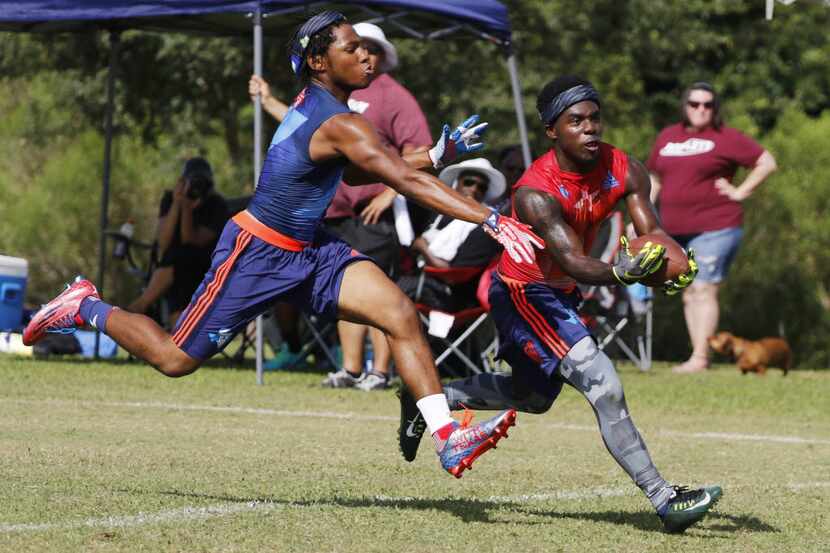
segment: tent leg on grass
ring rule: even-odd
[[[105,125],[105,136],[102,194],[101,196],[98,271],[97,282],[98,289],[103,295],[104,280],[106,265],[106,252],[107,241],[106,232],[108,225],[108,208],[110,185],[111,163],[111,152],[113,128],[114,94],[115,80],[114,76],[120,42],[120,33],[116,31],[110,31],[110,52],[107,83],[107,103]],[[94,353],[95,360],[99,359],[100,331],[96,331]]]

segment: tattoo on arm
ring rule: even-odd
[[[536,233],[545,240],[546,251],[563,270],[577,281],[590,284],[614,284],[616,281],[609,265],[584,253],[582,240],[563,217],[561,204],[551,195],[534,189],[523,187],[518,190],[514,197],[517,215],[521,221],[531,225]]]

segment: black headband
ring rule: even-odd
[[[589,84],[581,84],[563,91],[553,98],[546,108],[539,114],[540,118],[545,126],[549,126],[553,122],[567,109],[574,104],[584,101],[592,101],[600,105],[600,100],[598,92]]]

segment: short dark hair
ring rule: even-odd
[[[315,18],[335,19],[330,23],[313,32],[310,36],[307,46],[302,49],[301,61],[302,65],[298,78],[303,85],[307,84],[313,76],[313,72],[306,61],[309,56],[315,56],[324,55],[335,39],[334,29],[348,22],[347,18],[336,12],[323,12],[312,17],[297,27],[287,47],[289,60],[297,53],[297,42],[307,29],[309,24],[313,24]]]
[[[538,94],[537,99],[536,107],[539,114],[543,113],[553,99],[557,97],[562,92],[576,86],[583,85],[594,87],[588,80],[576,75],[562,75],[548,82]],[[551,126],[556,121],[551,121],[550,124]]]
[[[709,92],[713,95],[712,122],[712,126],[715,130],[719,130],[723,125],[723,117],[721,111],[721,105],[719,96],[713,85],[705,81],[698,81],[688,86],[684,91],[682,95],[680,108],[682,124],[686,127],[692,126],[687,114],[686,108],[691,92],[695,90],[703,90]]]

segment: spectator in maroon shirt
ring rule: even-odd
[[[741,203],[777,168],[774,157],[755,141],[738,131],[723,124],[719,99],[711,84],[697,81],[683,93],[681,108],[682,122],[663,129],[658,135],[647,163],[652,179],[652,201],[658,200],[663,227],[681,246],[694,248],[699,266],[697,278],[683,293],[684,314],[693,349],[690,359],[672,369],[678,373],[697,373],[709,367],[707,338],[717,330],[719,315],[718,290],[738,249],[742,234],[743,211]],[[740,185],[732,182],[738,166],[748,168],[749,172]]]
[[[378,74],[367,88],[354,91],[347,102],[351,110],[360,113],[374,125],[384,143],[403,154],[427,149],[433,144],[426,119],[413,95],[387,73],[397,67],[397,52],[378,26],[368,23],[354,24],[354,30],[363,40]],[[326,227],[363,254],[371,256],[393,279],[398,268],[400,248],[391,207],[397,195],[395,191],[381,183],[352,187],[342,182],[325,216]],[[355,387],[366,390],[387,388],[391,354],[384,334],[377,329],[344,321],[338,321],[338,333],[343,353],[343,367],[328,376],[323,382],[324,387]],[[249,92],[253,99],[259,93],[264,108],[280,122],[288,110],[287,105],[271,95],[268,83],[259,76],[253,75],[249,83]],[[364,343],[368,332],[373,348],[373,360],[371,370],[363,376]],[[265,364],[270,369],[283,368],[283,364],[296,362],[290,350]],[[280,320],[285,321],[291,318],[282,314]],[[292,343],[293,349],[299,350],[298,345]]]

